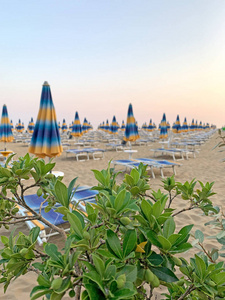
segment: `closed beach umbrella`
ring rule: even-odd
[[[146,121],[142,126],[143,131],[144,130],[147,130],[148,127]]]
[[[201,120],[198,126],[198,130],[202,130],[203,129],[202,122]]]
[[[63,150],[61,144],[60,136],[56,116],[54,105],[52,99],[50,87],[47,81],[43,83],[41,98],[40,102],[40,106],[37,119],[31,141],[30,146],[28,151],[33,154],[41,158],[50,157],[60,156]]]
[[[116,118],[114,115],[113,118],[110,128],[110,133],[113,134],[118,134],[118,125],[116,119]]]
[[[75,115],[75,119],[73,124],[72,129],[71,135],[77,137],[81,137],[83,133],[82,132],[82,128],[79,117],[78,112],[76,112]]]
[[[167,122],[167,128],[168,132],[170,129],[170,125],[168,121]]]
[[[181,127],[180,122],[179,115],[177,115],[177,118],[175,123],[172,128],[172,131],[175,133],[180,133],[181,131]]]
[[[164,112],[162,120],[160,124],[160,134],[159,138],[162,139],[166,139],[168,137],[167,128],[166,116]]]
[[[13,121],[11,120],[10,124],[12,132],[14,131]]]
[[[188,132],[188,127],[186,117],[185,118],[183,124],[181,128],[181,131],[184,132]]]
[[[86,118],[84,118],[83,124],[82,127],[82,131],[84,135],[86,132],[87,134],[89,125]]]
[[[22,125],[20,118],[19,121],[16,127],[17,132],[22,133],[23,131],[23,123]]]
[[[122,121],[121,130],[124,131],[125,131],[125,125],[124,120]]]
[[[67,130],[67,125],[65,119],[63,119],[62,128],[62,132],[66,132]]]
[[[31,120],[28,125],[28,132],[31,134],[33,134],[35,124],[34,123],[33,118],[31,118]]]
[[[109,133],[110,132],[110,128],[108,119],[107,118],[105,128],[105,132]]]
[[[192,121],[192,122],[190,126],[190,131],[194,131],[195,129],[195,123],[193,118]]]
[[[140,138],[139,134],[138,133],[138,128],[136,124],[135,117],[134,119],[133,113],[132,104],[129,104],[127,119],[127,121],[125,131],[125,135],[124,140],[126,141],[133,142]]]
[[[0,141],[5,142],[5,151],[6,149],[6,142],[12,142],[14,138],[12,132],[10,122],[8,116],[7,108],[6,105],[3,105],[1,121],[0,128]]]
[[[151,118],[147,129],[150,133],[151,132],[154,130],[154,127],[152,123],[152,119]]]

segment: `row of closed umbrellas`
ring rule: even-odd
[[[57,123],[56,115],[49,84],[45,80],[42,89],[40,104],[37,120],[35,126],[32,119],[28,126],[33,127],[33,132],[28,152],[34,154],[40,158],[49,157],[54,157],[60,155],[63,151],[60,138],[59,127]],[[124,140],[128,142],[134,142],[140,137],[138,133],[138,127],[133,114],[132,104],[129,104],[126,127],[124,123],[125,131],[125,135]],[[6,142],[11,142],[14,138],[12,132],[11,125],[9,121],[6,104],[3,108],[0,129],[0,141]],[[79,137],[90,128],[90,124],[85,120],[82,127],[80,123],[78,112],[76,112],[71,134],[74,136]],[[168,124],[164,113],[160,126],[160,138],[165,139],[169,135],[167,134]],[[114,116],[111,127],[112,134],[118,130],[118,124]],[[179,131],[179,120],[177,119],[174,127],[177,133]],[[194,129],[195,124],[192,124]],[[5,149],[6,151],[6,144]]]
[[[49,84],[45,81],[43,85],[42,90],[39,110],[36,123],[34,129],[32,136],[31,141],[28,152],[33,154],[40,158],[60,156],[63,150],[62,148],[58,124],[57,123],[56,115]],[[6,104],[3,107],[1,123],[0,128],[0,141],[5,142],[5,151],[6,149],[6,142],[12,142],[14,138],[12,132],[11,125],[9,119]],[[139,137],[138,130],[133,114],[132,106],[130,103],[128,110],[127,123],[125,131],[125,141],[136,141]],[[74,124],[74,132],[72,132],[72,135],[77,136],[81,136],[81,127],[79,119],[78,113],[76,113]],[[87,124],[88,127],[88,121]]]

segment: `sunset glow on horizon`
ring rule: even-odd
[[[9,117],[15,125],[19,119],[27,125],[32,116],[36,120],[39,108],[42,85],[47,80],[50,85],[58,121],[66,120],[67,124],[74,120],[75,112],[79,112],[81,123],[85,116],[95,128],[107,119],[111,122],[114,114],[119,122],[126,121],[128,106],[132,102],[134,114],[139,126],[151,119],[158,125],[164,112],[171,126],[179,113],[181,124],[186,116],[188,124],[194,119],[199,121],[212,123],[220,127],[225,124],[224,112],[225,108],[224,96],[225,92],[225,2],[221,0],[216,1],[202,0],[179,1],[123,0],[106,1],[102,0],[72,1],[57,1],[42,0],[35,2],[12,0],[10,4],[5,1],[1,3],[0,18],[0,46],[1,62],[0,75],[1,104],[7,104]]]

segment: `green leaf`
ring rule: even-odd
[[[159,235],[157,236],[159,241],[161,244],[163,249],[165,250],[169,250],[172,246],[168,239],[167,239],[163,236]]]
[[[204,263],[203,259],[196,255],[195,256],[196,270],[195,270],[197,275],[202,279],[203,279],[205,274],[206,268],[205,261]]]
[[[139,192],[140,194],[140,188],[136,186],[135,186],[133,187],[132,187],[130,191],[132,195],[136,196]]]
[[[173,245],[177,240],[180,236],[181,238],[181,235],[179,234],[173,234],[169,236],[168,239],[172,245],[173,247]]]
[[[61,300],[65,293],[65,292],[58,294],[55,292],[54,291],[51,295],[50,300]]]
[[[151,204],[147,201],[146,200],[142,200],[141,204],[141,208],[147,220],[151,223],[152,208]]]
[[[94,265],[95,266],[97,271],[101,276],[102,278],[105,270],[105,266],[104,262],[100,257],[95,254],[92,254],[93,261]]]
[[[225,272],[219,272],[218,274],[214,274],[210,276],[213,281],[218,285],[221,285],[225,283]]]
[[[155,267],[150,267],[150,270],[161,280],[168,283],[174,282],[178,281],[178,279],[174,273],[169,269],[165,267],[161,267],[153,268]]]
[[[180,244],[188,237],[189,233],[191,230],[193,226],[193,223],[192,225],[188,225],[182,228],[178,233],[179,234],[181,234],[181,237],[177,239],[177,242],[176,240],[175,245],[179,245]]]
[[[135,230],[127,230],[127,231],[124,237],[123,246],[123,257],[125,257],[131,253],[134,249],[136,247],[137,241],[137,234]]]
[[[57,181],[55,185],[55,194],[58,201],[61,205],[66,207],[69,208],[69,204],[68,193],[67,187],[60,181]]]
[[[115,297],[112,297],[111,300],[129,299],[133,299],[132,295],[133,296],[138,292],[134,291],[133,291],[129,289],[120,289],[122,290],[117,290],[114,294]]]
[[[75,191],[73,190],[74,188],[75,183],[78,177],[77,177],[73,179],[70,183],[68,187],[68,191],[67,189],[68,193],[68,196],[67,194],[68,199],[71,199],[71,197]]]
[[[50,256],[53,261],[55,261],[63,267],[64,266],[63,262],[62,255],[58,250],[57,246],[54,244],[49,243],[45,245],[45,250],[46,254]]]
[[[169,218],[165,221],[165,222],[163,226],[163,234],[165,238],[169,238],[169,236],[173,234],[175,230],[175,223],[173,218],[171,217]]]
[[[92,170],[96,179],[103,185],[105,185],[105,178],[101,172],[97,170]]]
[[[158,266],[163,263],[163,257],[155,252],[153,251],[151,255],[147,258],[150,264],[154,266]]]
[[[59,289],[55,290],[55,293],[60,294],[65,293],[68,289],[71,283],[71,277],[69,276],[64,279],[63,280],[61,287]]]
[[[1,236],[1,241],[4,245],[9,243],[9,239],[5,236]]]
[[[48,289],[49,290],[45,290],[41,292],[37,293],[33,296],[32,296],[30,300],[35,300],[41,297],[42,296],[49,294],[53,293],[52,292],[52,290]]]
[[[108,245],[111,249],[113,253],[114,252],[117,257],[121,259],[122,259],[123,255],[120,244],[120,242],[117,235],[111,230],[107,230],[107,243],[108,241],[107,247]]]
[[[117,274],[118,276],[122,274],[125,274],[126,276],[126,281],[134,282],[137,278],[137,267],[133,265],[125,265],[125,267]]]
[[[128,185],[133,186],[134,185],[134,181],[133,177],[128,174],[125,174],[125,179],[128,184]]]
[[[137,168],[136,170],[135,168],[131,170],[130,174],[133,179],[135,186],[137,184],[140,178],[140,175],[138,171],[137,172]]]
[[[122,190],[121,190],[115,199],[114,205],[117,212],[120,210],[123,205],[124,199],[126,194],[126,190],[124,189]]]
[[[185,243],[181,244],[177,246],[174,247],[174,245],[171,250],[170,248],[170,253],[172,254],[181,253],[186,251],[192,248],[192,245],[189,243]]]
[[[152,207],[152,214],[156,217],[154,218],[158,218],[160,215],[162,211],[161,212],[161,208],[162,204],[161,206],[161,201],[157,201]]]
[[[77,215],[74,214],[69,212],[67,215],[67,218],[72,228],[78,236],[82,239],[83,237],[83,230],[82,225],[80,221],[80,220]]]
[[[35,243],[39,235],[40,231],[40,227],[36,227],[32,228],[29,235],[31,236],[31,242],[33,245],[34,241]]]
[[[201,244],[204,240],[204,234],[201,232],[203,231],[197,230],[195,232],[195,238],[199,240],[199,241]]]
[[[103,293],[104,293],[104,288],[101,277],[97,272],[93,271],[92,271],[88,273],[84,273],[83,276],[83,277],[87,278],[96,283]]]
[[[51,285],[51,284],[50,280],[45,277],[44,276],[40,274],[37,279],[37,281],[41,287],[42,286],[49,288]]]

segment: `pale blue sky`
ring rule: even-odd
[[[58,120],[62,122],[63,117],[69,123],[74,119],[75,111],[79,112],[82,121],[85,116],[95,126],[107,118],[111,121],[114,113],[120,123],[126,117],[129,102],[133,104],[134,114],[140,125],[151,118],[158,124],[164,111],[171,124],[179,113],[181,121],[186,116],[189,123],[193,117],[200,121],[214,123],[220,126],[225,123],[224,113],[225,71],[225,0],[166,0],[162,1],[120,0],[87,1],[83,0],[57,1],[58,0],[32,1],[0,0],[0,57],[1,61],[0,76],[1,104],[7,104],[10,119],[16,123],[20,117],[26,124],[31,116],[36,119],[38,111],[42,84],[46,80],[50,83]]]

